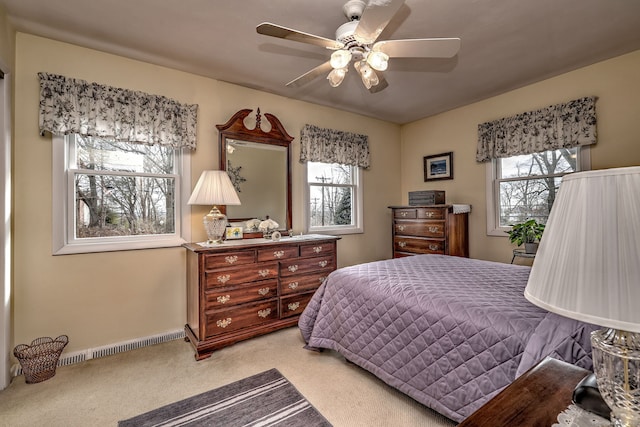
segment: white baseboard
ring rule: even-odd
[[[99,347],[68,353],[63,352],[56,366],[65,366],[96,358],[112,355],[123,352],[166,342],[184,338],[185,334],[183,329],[179,329],[151,336],[143,337]],[[12,365],[11,371],[13,376],[18,376],[23,374],[22,368],[19,363]]]

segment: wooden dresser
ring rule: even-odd
[[[330,272],[336,269],[336,237],[317,235],[308,235],[294,238],[284,238],[277,242],[264,239],[231,240],[219,245],[205,246],[195,243],[182,245],[187,249],[187,321],[185,327],[186,338],[190,341],[196,352],[195,359],[200,360],[210,356],[213,351],[240,341],[297,324],[298,319],[313,294]]]
[[[391,206],[393,221],[393,258],[420,254],[439,254],[469,257],[468,231],[468,212],[454,213],[453,205],[440,204],[442,205],[416,206]]]

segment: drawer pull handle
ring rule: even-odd
[[[320,284],[324,283],[324,282],[326,279],[326,277],[324,276],[320,277],[318,279],[320,283]]]
[[[261,277],[266,277],[270,274],[270,270],[268,269],[262,269],[264,270],[259,270],[258,273]]]
[[[261,310],[260,309],[257,313],[259,317],[264,318],[268,317],[270,314],[272,309],[268,308],[267,309]]]
[[[293,273],[294,271],[295,273],[298,269],[299,268],[298,265],[290,265],[292,266],[288,266],[288,270]]]
[[[228,274],[224,275],[217,276],[218,283],[219,282],[223,284],[227,282],[232,277]]]
[[[405,217],[407,217],[408,213],[409,212],[406,212],[402,211],[401,213],[400,211],[400,216]]]
[[[292,290],[296,289],[299,285],[299,283],[297,282],[292,282],[288,284],[288,288],[292,289]]]
[[[432,226],[428,227],[428,230],[433,233],[439,232],[440,231],[439,227],[435,226]]]
[[[440,249],[441,248],[437,245],[435,244],[431,244],[428,246],[430,250],[435,251]]]
[[[273,256],[276,258],[280,258],[284,256],[285,252],[281,250],[278,250],[273,252]]]
[[[288,308],[290,311],[294,311],[298,309],[300,307],[300,303],[298,302],[294,302],[296,303],[290,303],[288,304]]]
[[[428,218],[432,218],[435,214],[436,213],[432,211],[428,211],[427,213],[426,211],[426,217]]]
[[[260,288],[258,291],[259,294],[263,296],[267,295],[268,294],[270,289],[267,287],[265,288]]]
[[[398,244],[399,247],[404,248],[406,247],[407,243],[403,241],[399,241]]]
[[[227,318],[225,319],[217,320],[216,325],[221,328],[225,328],[231,324],[232,320],[231,318]]]
[[[224,304],[230,300],[230,295],[222,295],[224,296],[219,296],[217,297],[217,301],[222,304]]]
[[[226,256],[225,259],[228,264],[233,264],[238,261],[238,256],[234,256],[236,255],[232,256]]]
[[[405,230],[405,226],[403,225],[397,225],[398,232],[399,231],[403,231]]]
[[[327,260],[323,260],[319,262],[318,261],[318,265],[323,268],[327,266],[328,262]]]
[[[313,252],[317,253],[315,254],[322,252],[322,246],[316,246],[314,247],[313,248]]]

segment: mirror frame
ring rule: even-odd
[[[292,206],[290,144],[294,138],[288,134],[277,117],[269,113],[264,113],[264,116],[271,126],[270,130],[266,132],[261,129],[261,115],[259,107],[256,112],[256,124],[254,129],[248,129],[245,125],[244,121],[249,114],[254,110],[250,109],[242,109],[235,113],[225,124],[215,125],[219,132],[219,148],[220,170],[226,170],[227,160],[227,148],[226,143],[227,139],[241,140],[257,143],[281,146],[286,148],[286,160],[287,164],[286,179],[287,183],[286,208],[286,227],[282,230],[288,230],[292,229]],[[262,233],[245,233],[244,237],[250,238],[255,237],[262,237]],[[229,222],[234,221],[234,218],[229,218]],[[226,214],[226,205],[224,210]]]

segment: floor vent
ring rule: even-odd
[[[185,336],[184,330],[177,330],[161,334],[113,344],[92,349],[65,354],[63,353],[56,366],[65,366],[86,361],[92,359],[112,355],[123,352],[184,338]],[[22,368],[19,364],[15,364],[12,370],[15,377],[23,374]]]

